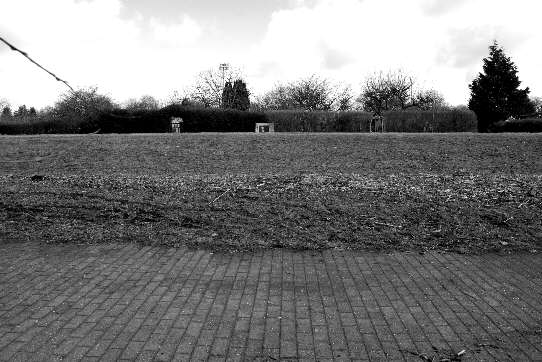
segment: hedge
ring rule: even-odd
[[[170,121],[172,117],[179,117],[183,119],[182,128],[182,132],[253,132],[257,123],[268,121],[263,113],[232,110],[210,109],[195,108],[179,106],[173,106],[169,106],[157,111],[141,111],[131,113],[125,110],[118,110],[102,115],[99,120],[98,125],[101,133],[161,133],[170,132]]]
[[[458,132],[477,132],[477,118],[473,111],[459,111],[453,110],[451,111],[393,111],[384,113],[385,123],[384,127],[386,132],[437,132],[441,133]]]
[[[197,108],[193,108],[173,105],[165,108],[161,112],[166,116],[168,120],[172,117],[179,117],[183,118],[183,132],[254,132],[256,123],[266,123],[267,119],[264,113],[259,112],[243,111],[228,109],[227,110],[206,108],[207,109]]]
[[[6,121],[0,121],[0,134],[12,135],[25,134],[70,134],[87,133],[85,125],[80,122],[68,122],[64,120],[53,119],[49,117],[38,117],[32,120],[12,121],[4,122]]]
[[[268,122],[275,123],[275,132],[368,132],[369,121],[372,117],[371,113],[363,112],[335,112],[315,111],[311,112],[303,111],[273,111],[265,113]]]
[[[275,122],[275,132],[368,132],[372,115],[366,112],[318,112],[294,111],[250,112],[245,111],[197,108],[174,105],[154,111],[139,111],[131,112],[120,109],[101,114],[95,121],[85,122],[74,120],[52,119],[46,115],[29,122],[0,122],[0,134],[77,133],[89,133],[97,131],[103,133],[163,133],[170,132],[170,119],[175,116],[183,119],[182,132],[253,132],[256,123]],[[384,126],[386,132],[474,132],[477,128],[475,114],[469,111],[451,111],[431,112],[409,111],[407,112],[388,112],[384,114]],[[517,126],[529,132],[534,126]]]
[[[503,121],[497,123],[490,127],[490,131],[495,132],[524,132],[535,133],[542,132],[542,118],[530,118],[526,119],[519,119],[515,120]]]
[[[369,132],[370,122],[372,114],[365,112],[316,112],[294,111],[275,111],[266,113],[268,119],[275,124],[275,131],[280,132]],[[475,132],[477,128],[477,120],[475,114],[469,111],[396,111],[384,113],[384,128],[386,132]]]

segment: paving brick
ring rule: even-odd
[[[412,360],[416,353],[450,353],[463,349],[469,351],[465,359],[508,360],[512,354],[518,360],[540,360],[542,345],[540,326],[542,322],[542,256],[534,254],[488,255],[467,256],[450,253],[394,253],[388,254],[334,251],[318,252],[297,252],[281,250],[233,255],[176,249],[119,244],[87,246],[0,243],[0,360],[158,360],[225,360],[229,361],[283,359],[316,360]]]

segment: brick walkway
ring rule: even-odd
[[[432,253],[421,255],[414,253],[382,254],[333,251],[323,252],[296,252],[277,250],[263,253],[223,255],[208,252],[127,245],[75,246],[54,246],[42,244],[0,244],[0,360],[7,360],[271,360],[421,360],[425,357],[451,358],[459,351],[466,350],[463,360],[542,360],[542,255],[519,254],[508,256],[488,255],[478,256]]]

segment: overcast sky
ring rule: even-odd
[[[36,60],[76,87],[96,86],[117,101],[149,94],[163,101],[176,90],[181,92],[190,85],[198,72],[226,62],[241,68],[253,94],[261,94],[278,82],[297,79],[314,73],[351,86],[358,94],[363,79],[370,73],[398,69],[414,74],[423,86],[440,90],[451,104],[466,104],[469,94],[468,85],[479,71],[493,39],[497,39],[518,67],[523,86],[530,86],[533,95],[542,96],[542,27],[540,20],[542,1],[536,0],[176,0],[0,0],[0,35],[27,52]],[[21,56],[0,43],[0,98],[7,98],[13,106],[25,104],[39,108],[53,104],[66,88]]]

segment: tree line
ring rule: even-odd
[[[346,111],[359,110],[382,116],[385,112],[411,110],[434,110],[439,111],[452,109],[438,90],[421,88],[414,77],[401,70],[376,73],[366,78],[358,95],[354,94],[351,88],[335,84],[329,80],[315,75],[285,83],[279,83],[263,95],[251,98],[251,94],[241,72],[234,67],[225,71],[211,69],[199,74],[192,87],[181,96],[176,92],[162,105],[154,97],[147,95],[137,99],[131,99],[120,105],[115,103],[109,96],[99,93],[96,88],[80,89],[65,94],[53,105],[37,112],[35,108],[22,105],[14,113],[6,101],[0,99],[0,121],[21,120],[30,122],[37,118],[61,122],[67,122],[74,119],[92,123],[102,113],[121,108],[131,112],[152,111],[168,105],[179,105],[187,107],[263,111],[285,110],[320,111]],[[529,98],[530,88],[521,89],[517,68],[498,43],[494,42],[489,48],[489,56],[483,60],[483,70],[469,86],[471,92],[468,108],[477,114],[479,131],[484,132],[490,131],[493,126],[508,119],[526,117],[542,117],[542,98]]]

